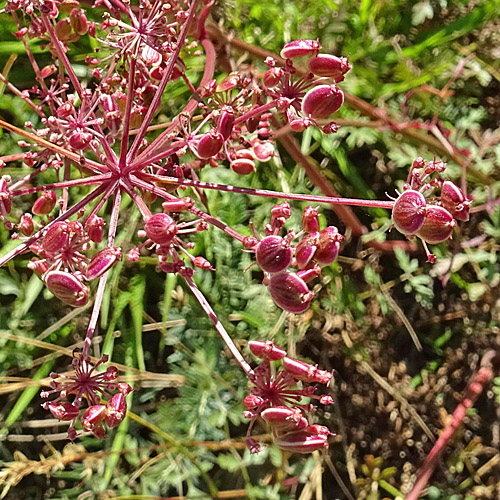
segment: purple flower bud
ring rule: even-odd
[[[303,269],[309,265],[314,257],[318,248],[319,242],[319,232],[313,232],[315,233],[306,234],[301,240],[296,247],[295,254],[295,258],[299,269]]]
[[[307,310],[314,295],[308,288],[305,282],[295,274],[282,272],[284,273],[274,274],[269,281],[269,291],[275,303],[281,308],[289,312],[299,314]]]
[[[57,198],[55,191],[44,191],[36,201],[33,205],[32,209],[32,213],[36,215],[47,215],[51,213],[55,206]]]
[[[309,453],[321,449],[326,449],[328,446],[328,435],[311,433],[305,429],[274,437],[274,442],[281,450],[298,453]]]
[[[65,249],[68,243],[70,235],[70,230],[67,222],[61,221],[53,224],[48,228],[43,238],[42,247],[44,251],[50,254],[54,254],[59,253]]]
[[[281,57],[285,59],[291,59],[296,57],[312,55],[316,54],[321,50],[321,46],[317,40],[304,39],[295,40],[290,42],[284,46],[280,53]]]
[[[101,427],[101,425],[105,417],[106,413],[106,405],[94,405],[87,408],[83,414],[81,418],[82,427],[85,431],[89,431],[94,432],[95,428]]]
[[[249,341],[248,345],[252,353],[256,356],[262,359],[267,360],[274,361],[282,359],[286,356],[286,351],[283,349],[275,345],[273,341]]]
[[[314,260],[319,264],[324,266],[332,264],[334,262],[338,255],[340,243],[343,239],[343,236],[339,234],[338,229],[334,226],[329,226],[319,232],[319,238],[318,247],[314,256]]]
[[[450,212],[441,206],[435,205],[429,205],[427,208],[427,212],[424,224],[416,234],[424,241],[430,244],[437,244],[446,240],[451,236],[453,229],[456,225],[456,222]]]
[[[320,77],[330,77],[337,81],[343,80],[344,74],[348,72],[352,67],[348,61],[348,57],[339,57],[327,54],[320,54],[308,60],[308,67],[311,72]]]
[[[118,367],[114,366],[109,366],[104,374],[104,377],[106,381],[110,382],[114,380],[118,377],[119,373]]]
[[[87,303],[90,289],[87,286],[83,284],[81,280],[71,273],[63,271],[51,271],[46,274],[44,279],[47,287],[57,298],[69,305],[75,307],[79,307],[84,305]]]
[[[120,248],[108,247],[99,252],[92,258],[87,267],[85,275],[88,282],[101,276],[111,268],[122,256],[122,252]]]
[[[50,402],[48,403],[44,403],[43,407],[51,412],[53,416],[59,420],[70,421],[76,418],[79,414],[79,409],[72,404],[67,402],[56,403]]]
[[[127,409],[127,405],[125,395],[121,393],[117,393],[110,399],[106,405],[105,410],[105,416],[104,416],[107,426],[110,428],[116,427],[120,423],[122,422],[126,415]]]
[[[165,245],[169,244],[177,233],[177,227],[173,219],[169,215],[162,213],[157,213],[150,217],[146,222],[145,227],[145,231],[148,237],[154,242],[161,245]]]
[[[217,129],[213,129],[206,133],[201,136],[197,145],[197,154],[199,158],[204,159],[209,159],[216,155],[220,150],[224,142],[224,138],[221,133],[216,130]]]
[[[225,140],[229,138],[233,130],[235,116],[234,118],[234,111],[229,107],[222,109],[217,122],[217,129]]]
[[[259,242],[255,249],[256,261],[264,272],[276,273],[285,270],[290,265],[292,258],[292,250],[290,247],[289,241],[279,236],[267,236]]]
[[[339,109],[343,105],[344,96],[343,92],[335,85],[319,85],[309,90],[304,97],[302,104],[302,112],[306,115],[316,119],[325,118],[329,116]]]
[[[441,194],[441,202],[444,208],[450,212],[455,219],[462,221],[469,221],[469,209],[470,201],[467,200],[463,192],[460,188],[450,181],[445,181],[443,184]]]
[[[395,227],[402,233],[406,235],[414,235],[423,226],[426,216],[427,211],[426,206],[426,201],[424,197],[420,192],[411,189],[403,192],[396,200],[392,212],[392,219]]]

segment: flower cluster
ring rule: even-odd
[[[429,262],[435,262],[435,256],[427,249],[427,244],[437,244],[449,240],[458,221],[467,221],[469,217],[469,208],[471,200],[466,197],[461,189],[449,180],[444,181],[439,175],[444,172],[446,165],[443,161],[431,161],[427,162],[422,158],[417,158],[413,164],[403,191],[395,201],[392,213],[392,219],[395,227],[410,239],[417,236],[422,240]]]
[[[324,405],[333,404],[332,398],[327,395],[319,396],[315,394],[315,387],[307,384],[318,383],[329,387],[333,374],[298,360],[286,356],[287,352],[270,341],[249,341],[249,347],[253,354],[263,361],[248,378],[253,386],[244,400],[244,404],[247,409],[244,413],[245,417],[251,419],[247,435],[247,444],[253,453],[260,451],[260,445],[250,436],[254,423],[259,419],[270,427],[274,444],[282,450],[299,453],[307,453],[328,447],[328,437],[331,433],[327,427],[309,422],[310,414],[314,408],[312,404],[302,402],[303,399],[315,399]],[[281,362],[282,367],[274,370],[271,366],[271,362]]]
[[[41,405],[46,409],[50,411],[54,417],[60,420],[70,421],[68,436],[72,441],[78,436],[75,427],[76,421],[80,415],[82,402],[85,398],[89,405],[82,414],[80,421],[84,430],[92,433],[97,437],[102,439],[105,435],[104,422],[109,429],[115,427],[125,418],[127,407],[125,397],[133,390],[127,383],[117,383],[118,369],[112,365],[103,372],[97,372],[98,367],[107,362],[109,357],[104,356],[93,366],[89,357],[79,351],[75,351],[73,359],[74,376],[65,376],[55,373],[51,373],[51,390],[41,392],[41,398],[47,398],[54,394],[59,394],[56,398]],[[72,395],[74,399],[70,402],[64,400]],[[102,396],[108,398],[107,402],[102,400]],[[111,395],[117,389],[118,393]]]
[[[279,235],[286,221],[293,214],[290,205],[286,202],[273,207],[271,211],[271,221],[265,228],[266,236],[256,243],[256,238],[249,238],[243,243],[254,250],[257,263],[264,272],[264,283],[268,288],[272,298],[277,305],[286,311],[299,314],[307,310],[314,295],[309,289],[307,283],[321,275],[321,267],[332,264],[337,257],[343,237],[335,226],[329,226],[319,231],[318,209],[310,206],[303,211],[302,220],[302,230],[297,234],[293,231],[288,231],[284,237]],[[298,272],[290,272],[289,267],[295,267]],[[301,238],[296,245],[291,245],[292,241]]]

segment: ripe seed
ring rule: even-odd
[[[201,136],[197,145],[197,154],[199,158],[204,159],[209,159],[216,155],[220,150],[224,142],[224,138],[222,134],[213,128],[211,131],[206,133]]]
[[[89,263],[87,267],[86,274],[86,279],[89,281],[101,276],[106,272],[120,259],[121,259],[122,253],[120,248],[111,247],[107,247],[96,254]]]
[[[463,192],[460,188],[450,181],[445,181],[443,184],[441,194],[441,202],[444,208],[450,212],[455,219],[462,221],[469,221],[469,209],[470,201],[467,200]]]
[[[58,253],[64,250],[69,240],[70,230],[67,222],[61,221],[53,224],[46,232],[43,239],[42,246],[44,251],[50,254]]]
[[[61,271],[51,271],[46,274],[44,279],[47,287],[51,293],[59,299],[69,305],[75,307],[79,307],[84,305],[87,303],[90,290],[79,278],[69,272]]]
[[[308,288],[305,282],[298,276],[292,273],[279,273],[272,276],[269,282],[269,291],[275,303],[281,308],[289,312],[299,314],[307,310],[314,295]]]
[[[310,116],[315,119],[325,118],[329,116],[339,109],[343,105],[344,96],[343,92],[335,85],[321,85],[313,88],[306,93],[302,102],[302,110],[305,115]]]
[[[161,245],[165,245],[171,242],[177,232],[177,227],[173,219],[165,213],[158,213],[150,217],[145,224],[145,231],[148,237],[154,242]]]
[[[266,237],[260,241],[255,250],[256,261],[265,272],[276,273],[285,270],[290,265],[292,258],[292,249],[291,249],[288,241],[281,237],[272,235]]]
[[[33,205],[32,209],[32,213],[36,215],[49,215],[55,207],[57,197],[55,191],[44,191],[36,201]]]
[[[451,236],[453,229],[456,225],[456,222],[450,212],[441,206],[435,205],[431,205],[427,207],[427,213],[424,224],[416,234],[424,241],[430,244],[437,244],[447,240]]]
[[[426,201],[424,197],[420,192],[411,189],[405,191],[397,198],[392,211],[392,219],[395,227],[402,233],[406,235],[414,235],[423,226],[426,216]]]
[[[308,67],[311,72],[320,77],[330,77],[337,81],[343,80],[344,74],[348,72],[352,67],[349,63],[347,57],[339,57],[327,54],[320,54],[308,60]]]

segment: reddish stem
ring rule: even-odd
[[[439,438],[434,445],[417,475],[417,479],[413,487],[406,500],[417,500],[422,490],[427,484],[437,464],[445,449],[447,444],[463,421],[468,409],[472,407],[483,390],[493,377],[492,364],[497,356],[496,351],[488,351],[483,357],[481,361],[481,367],[470,383],[467,389],[462,401],[456,408],[453,414],[451,423],[443,430]]]

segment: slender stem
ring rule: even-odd
[[[95,330],[101,307],[109,271],[107,271],[100,277],[92,312],[87,331],[82,352],[84,356],[89,355],[89,352]],[[107,243],[109,248],[113,245],[116,233],[121,201],[121,189],[116,189],[115,191],[108,234],[108,239]],[[114,188],[118,187],[119,181],[116,181]]]
[[[51,190],[64,188],[81,185],[91,185],[100,184],[110,179],[112,174],[108,172],[108,174],[97,175],[79,179],[67,180],[50,184],[15,190],[8,190],[12,196],[18,196]]]
[[[434,470],[448,443],[463,421],[468,409],[472,407],[488,382],[493,378],[492,364],[498,356],[495,351],[488,351],[483,357],[481,361],[481,367],[470,383],[462,400],[458,405],[453,413],[452,420],[450,424],[444,429],[428,455],[418,474],[417,479],[412,489],[405,500],[418,500],[421,490],[426,486]]]
[[[173,132],[179,125],[180,116],[192,115],[196,110],[200,99],[199,95],[195,95],[188,103],[172,122],[170,126],[159,135],[131,164],[131,169],[141,168],[137,166],[147,165],[151,163],[149,160],[151,154],[155,153],[169,141]],[[198,94],[203,88],[213,77],[215,69],[216,54],[214,46],[208,39],[204,39],[201,43],[205,51],[206,57],[205,67],[203,76],[197,90]]]
[[[379,200],[370,200],[323,196],[286,193],[276,191],[256,189],[232,186],[193,180],[189,179],[181,179],[173,177],[162,176],[144,173],[137,173],[137,178],[147,179],[148,180],[173,185],[180,185],[235,193],[290,200],[305,201],[316,203],[328,203],[334,205],[343,205],[376,208],[392,209],[395,201],[389,200],[385,201]]]
[[[68,150],[36,135],[19,128],[1,119],[0,120],[0,127],[19,135],[24,138],[34,142],[38,146],[47,148],[59,154],[64,157],[69,159],[80,165],[95,171],[98,173],[103,173],[108,172],[107,166],[92,160],[85,158],[78,154]]]
[[[246,237],[231,228],[221,221],[194,207],[193,207],[188,210],[193,214],[225,232],[225,233],[243,243]],[[131,176],[131,180],[132,184],[140,188],[145,189],[152,193],[157,195],[167,200],[172,200],[177,198],[164,190],[154,185],[141,180],[134,176]]]
[[[248,363],[244,359],[242,355],[221,323],[205,297],[191,277],[187,276],[183,276],[187,284],[205,312],[214,325],[217,331],[233,356],[247,375],[251,375],[253,371]]]
[[[107,183],[103,183],[97,188],[86,196],[67,211],[61,214],[52,221],[38,231],[31,237],[26,240],[14,249],[2,257],[0,259],[0,267],[2,266],[11,259],[22,253],[45,234],[51,226],[60,221],[65,220],[83,208],[93,200],[98,197],[101,193],[105,191],[107,187]]]
[[[181,50],[185,42],[189,27],[194,17],[199,1],[200,0],[193,0],[192,4],[190,5],[188,17],[182,28],[177,40],[177,46],[173,53],[170,55],[168,64],[164,74],[160,82],[156,93],[151,103],[138,133],[127,155],[127,160],[130,162],[135,155],[144,137],[153,116],[160,104],[163,93],[170,79]]]
[[[253,109],[237,118],[234,122],[235,126],[236,125],[245,121],[249,119],[260,115],[267,111],[268,111],[276,107],[278,100],[275,100],[268,103]]]

